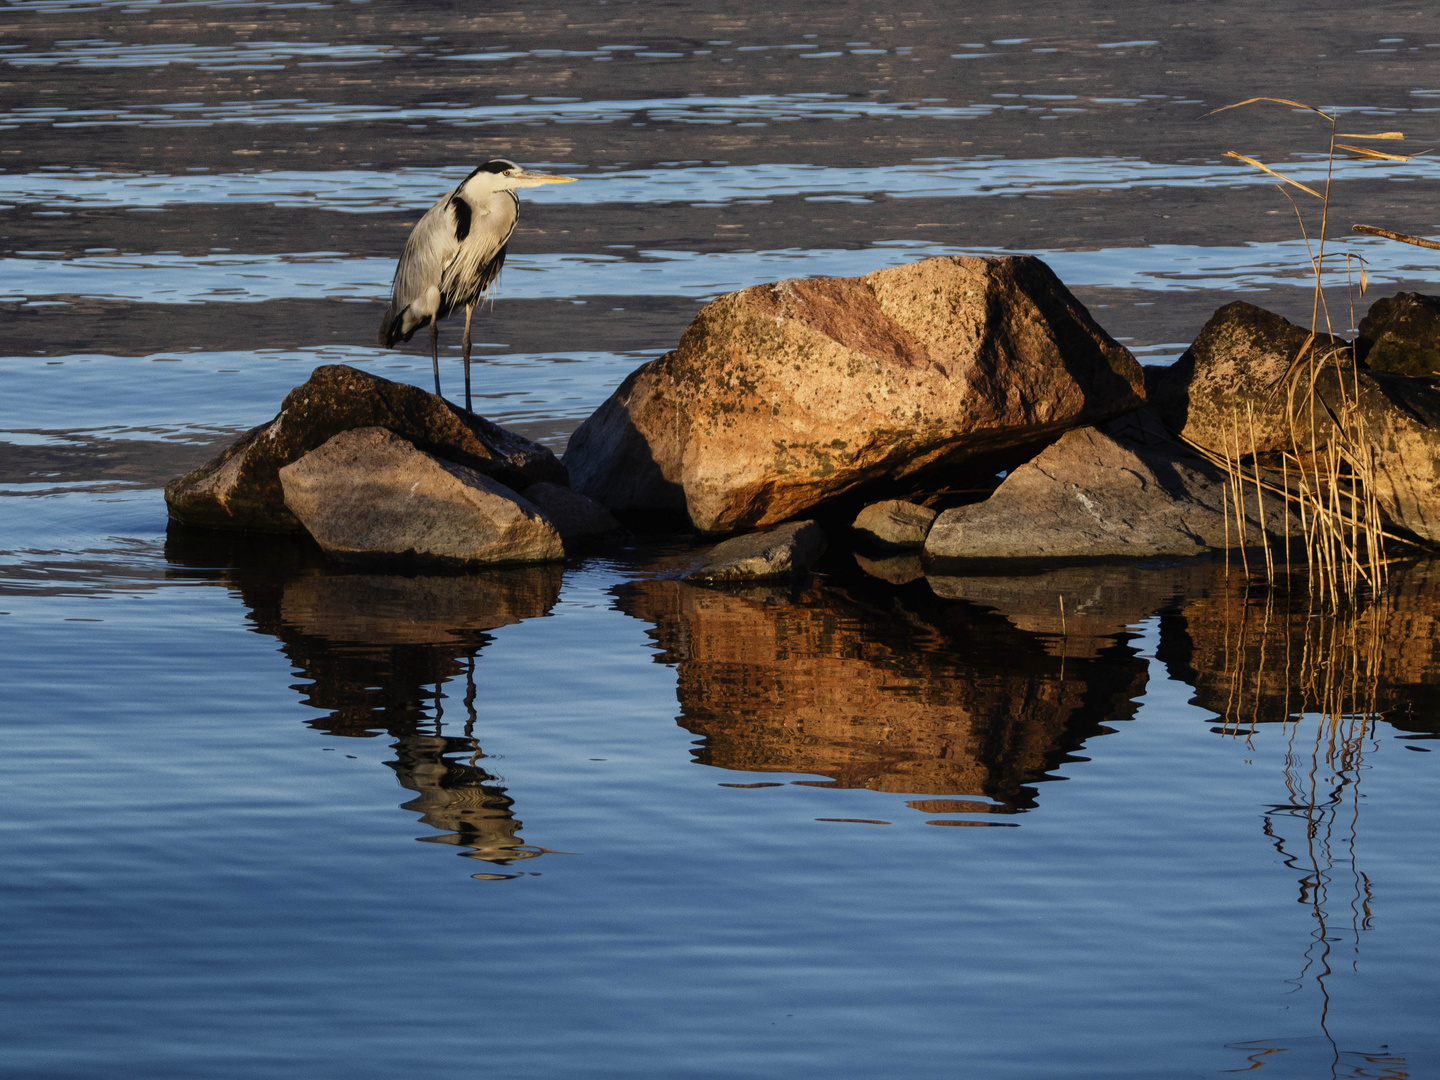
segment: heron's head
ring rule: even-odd
[[[573,182],[576,178],[526,170],[512,161],[505,159],[493,159],[476,169],[465,182],[466,186],[494,192],[537,186],[545,184]]]

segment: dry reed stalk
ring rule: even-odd
[[[1250,576],[1247,547],[1248,539],[1248,530],[1244,511],[1242,475],[1240,467],[1241,448],[1237,417],[1233,411],[1231,415],[1234,440],[1235,458],[1234,471],[1230,478],[1230,488],[1233,498],[1239,536],[1239,545],[1244,573],[1248,583]],[[1229,446],[1226,450],[1227,465],[1229,461]]]
[[[1227,459],[1222,451],[1216,451],[1182,435],[1180,439],[1205,459],[1218,467],[1226,470],[1227,474],[1237,473],[1246,483],[1259,483],[1265,490],[1295,503],[1302,516],[1302,530],[1307,506],[1313,508],[1319,501],[1313,490],[1305,500],[1298,494],[1284,486],[1273,484],[1254,475],[1245,475],[1243,468],[1237,469],[1233,464],[1227,465]],[[1410,542],[1403,537],[1385,530],[1377,524],[1376,534],[1384,539],[1404,543]],[[1295,462],[1296,478],[1304,478],[1303,463],[1291,453],[1286,452],[1284,460]],[[1341,515],[1342,520],[1348,524],[1350,519],[1347,515]],[[1232,498],[1227,491],[1226,500]],[[1322,474],[1317,470],[1317,476]]]
[[[1298,505],[1311,593],[1332,607],[1358,599],[1364,590],[1377,594],[1387,577],[1384,541],[1401,539],[1384,530],[1375,483],[1375,458],[1359,407],[1361,393],[1359,366],[1352,348],[1329,348],[1323,358],[1315,346],[1323,327],[1333,341],[1334,329],[1324,283],[1329,259],[1345,258],[1351,326],[1354,322],[1354,262],[1361,263],[1359,293],[1363,298],[1368,282],[1363,258],[1353,253],[1327,251],[1334,166],[1338,152],[1364,159],[1405,162],[1414,156],[1379,151],[1339,140],[1404,140],[1403,132],[1339,133],[1339,111],[1327,112],[1291,99],[1254,97],[1213,112],[1264,102],[1283,105],[1316,115],[1329,123],[1325,182],[1321,190],[1305,185],[1250,156],[1229,151],[1225,154],[1276,178],[1295,212],[1314,278],[1310,333],[1271,392],[1286,388],[1286,412],[1291,444],[1289,452],[1282,452],[1282,499]],[[1239,486],[1244,477],[1237,424],[1231,423],[1236,448],[1233,465],[1228,444],[1222,455],[1237,514],[1243,560],[1247,537]],[[1260,481],[1252,407],[1250,419],[1254,482],[1268,580],[1274,584],[1274,559],[1265,525],[1263,491],[1274,487]],[[1292,188],[1320,200],[1320,220],[1314,243]],[[1372,226],[1355,225],[1354,231],[1439,250],[1440,243]],[[1338,397],[1334,409],[1320,401],[1319,382],[1326,368],[1333,363]],[[1289,514],[1285,522],[1286,570],[1290,574]],[[1318,421],[1322,407],[1330,422],[1322,443]],[[1308,412],[1304,439],[1297,429],[1297,419]],[[1292,456],[1296,466],[1293,488],[1288,464]]]
[[[1274,561],[1270,543],[1270,538],[1266,525],[1262,485],[1259,474],[1260,467],[1256,445],[1253,403],[1247,403],[1247,411],[1248,429],[1257,503],[1257,515],[1260,531],[1260,539],[1265,555],[1267,583],[1272,589],[1275,583]]]
[[[1292,575],[1290,543],[1290,523],[1291,515],[1282,501],[1284,534],[1285,568],[1287,587]],[[1282,452],[1281,460],[1282,472],[1282,485],[1288,492],[1289,484],[1287,455]]]

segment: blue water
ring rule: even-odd
[[[1411,151],[1435,141],[1431,43],[1384,12],[1210,5],[1203,28],[1177,26],[1178,10],[918,13],[894,24],[841,9],[594,5],[571,12],[435,12],[400,4],[39,0],[0,12],[0,600],[0,1076],[57,1078],[594,1077],[1199,1077],[1253,1069],[1270,1078],[1428,1076],[1440,1070],[1435,787],[1440,626],[1432,565],[1397,565],[1389,595],[1362,612],[1326,617],[1209,563],[887,583],[835,545],[816,578],[797,590],[708,591],[674,580],[695,549],[688,537],[644,537],[548,568],[453,574],[344,572],[290,540],[235,541],[168,528],[159,484],[273,413],[315,365],[341,362],[428,388],[426,343],[382,351],[373,340],[397,252],[416,213],[492,152],[583,178],[527,193],[496,303],[479,321],[477,409],[556,448],[632,369],[672,345],[704,299],[783,276],[860,274],[936,254],[1038,253],[1144,361],[1172,361],[1216,306],[1238,297],[1308,316],[1307,249],[1271,179],[1220,156],[1238,148],[1311,185],[1326,172],[1292,110],[1203,115],[1275,84],[1308,101],[1344,104],[1342,130],[1405,128]],[[1347,234],[1354,219],[1431,235],[1435,164],[1343,161],[1334,173],[1338,246],[1367,260],[1368,297],[1437,281],[1426,252]],[[457,389],[458,326],[442,329],[445,390]]]
[[[1327,865],[1325,941],[1301,883],[1310,869],[1303,819],[1270,816],[1288,851],[1265,834],[1266,809],[1285,800],[1286,755],[1307,775],[1320,717],[1227,737],[1153,657],[1162,632],[1152,617],[1108,663],[1139,672],[1143,698],[1017,817],[952,814],[939,823],[1000,821],[1020,828],[940,829],[909,792],[817,788],[805,774],[733,771],[694,763],[695,737],[676,724],[676,669],[658,663],[644,623],[617,610],[615,587],[634,575],[602,559],[567,569],[558,600],[542,614],[488,632],[479,650],[431,645],[434,657],[474,655],[474,717],[464,708],[465,674],[409,685],[417,700],[343,728],[315,700],[315,624],[291,612],[286,656],[233,586],[172,565],[167,579],[7,590],[1,623],[13,711],[4,724],[7,980],[7,1076],[390,1076],[415,1066],[442,1077],[482,1069],[501,1076],[1035,1075],[1036,1062],[1064,1062],[1064,1075],[1196,1076],[1245,1066],[1241,1043],[1283,1048],[1278,1075],[1315,1076],[1332,1054],[1319,1023],[1346,1053],[1389,1046],[1413,1065],[1436,1059],[1431,909],[1440,858],[1429,816],[1434,758],[1410,752],[1382,722],[1361,740],[1363,800],[1316,816]],[[445,732],[452,762],[477,761],[512,802],[530,859],[459,862],[403,809],[383,723],[404,740]],[[161,564],[157,498],[152,494],[92,502],[88,524],[150,549],[140,567]],[[381,694],[414,644],[386,645],[374,627],[402,613],[370,610]],[[747,677],[766,678],[760,654]]]

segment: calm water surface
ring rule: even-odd
[[[783,275],[857,274],[937,253],[1039,253],[1143,362],[1169,363],[1219,304],[1238,298],[1307,318],[1304,253],[1288,202],[1221,154],[1235,148],[1314,183],[1325,133],[1290,110],[1203,114],[1256,93],[1345,108],[1350,131],[1404,129],[1417,150],[1439,139],[1440,23],[1413,7],[1068,4],[1060,14],[928,4],[892,14],[866,5],[525,4],[505,13],[425,4],[11,0],[0,16],[0,769],[2,1075],[21,1077],[1190,1077],[1256,1069],[1268,1077],[1416,1077],[1440,1074],[1435,787],[1440,721],[1440,566],[1398,566],[1388,596],[1359,614],[1316,618],[1304,599],[1251,590],[1217,563],[925,579],[915,564],[835,553],[803,589],[709,592],[674,580],[692,550],[683,536],[608,550],[558,568],[401,576],[339,571],[299,543],[238,541],[167,529],[160,485],[259,421],[319,363],[343,362],[425,386],[429,357],[372,345],[394,260],[416,215],[474,163],[499,153],[585,181],[527,194],[496,304],[479,323],[483,412],[556,448],[627,373],[672,344],[704,300]],[[1345,164],[1335,175],[1336,218],[1434,235],[1436,164]],[[1346,240],[1368,262],[1372,296],[1440,284],[1426,253]],[[447,391],[458,387],[458,327],[444,327]]]

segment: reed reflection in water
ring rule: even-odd
[[[1263,725],[1279,725],[1284,745],[1281,772],[1283,795],[1263,814],[1263,831],[1288,869],[1298,873],[1296,901],[1310,911],[1312,929],[1296,974],[1289,980],[1297,990],[1312,980],[1321,1000],[1319,1021],[1332,1076],[1405,1077],[1405,1059],[1385,1052],[1364,1054],[1342,1051],[1330,1034],[1331,993],[1327,984],[1339,968],[1358,972],[1363,934],[1371,929],[1376,912],[1376,885],[1363,865],[1364,841],[1361,825],[1366,758],[1399,740],[1410,750],[1427,751],[1419,742],[1440,739],[1440,603],[1435,592],[1440,566],[1426,560],[1395,566],[1386,594],[1354,608],[1317,610],[1306,593],[1246,592],[1195,597],[1162,624],[1161,659],[1196,688],[1195,703],[1219,715],[1214,731],[1253,750]],[[1256,1043],[1243,1045],[1257,1068],[1269,1054],[1304,1047]]]

